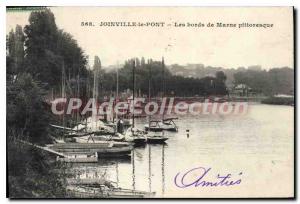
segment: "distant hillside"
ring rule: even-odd
[[[202,64],[192,64],[182,65],[174,64],[169,66],[168,67],[172,74],[178,76],[198,78],[203,78],[209,76],[215,76],[216,72],[223,71],[227,77],[226,84],[229,88],[241,83],[246,84],[257,91],[267,95],[270,94],[279,94],[277,93],[286,94],[294,94],[294,69],[287,67],[276,68],[272,68],[268,71],[263,69],[258,65],[250,66],[247,68],[243,67],[235,68],[237,69],[231,68],[227,69],[220,67],[205,66]]]
[[[243,67],[240,67],[236,69],[233,68],[227,69],[220,67],[205,66],[202,64],[192,64],[182,65],[174,64],[169,66],[169,68],[172,74],[179,76],[201,78],[208,76],[215,76],[216,71],[223,71],[227,77],[226,83],[228,86],[232,86],[234,81],[234,74],[238,72],[249,70],[259,71],[263,71],[262,70],[261,66],[255,65],[256,66],[251,66],[247,68]]]

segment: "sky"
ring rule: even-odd
[[[260,65],[265,69],[287,66],[293,68],[293,12],[292,7],[229,7],[225,8],[219,7],[141,7],[52,7],[51,10],[55,16],[57,26],[72,35],[79,45],[90,58],[91,65],[95,55],[99,56],[103,66],[107,66],[122,63],[127,59],[134,57],[142,57],[160,60],[163,56],[167,65],[174,64],[195,64],[200,63],[206,66],[212,66],[230,68],[247,67],[253,65]],[[7,23],[6,27],[7,33],[18,24],[23,26],[27,24],[30,12],[7,12]],[[99,26],[101,22],[135,22],[139,23],[164,22],[165,27],[121,27]],[[250,23],[273,24],[272,28],[238,28],[238,25],[243,23]],[[216,27],[216,23],[235,24],[237,27]],[[91,22],[96,26],[81,26],[81,22]],[[204,24],[204,27],[189,27],[187,24]],[[175,24],[185,24],[185,27],[175,27]],[[208,23],[214,24],[214,27],[207,27]]]

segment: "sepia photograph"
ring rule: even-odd
[[[294,7],[82,7],[61,6],[55,7],[36,6],[10,7],[6,9],[6,153],[7,197],[13,199],[66,199],[145,199],[196,198],[225,199],[248,198],[295,199],[295,112]]]

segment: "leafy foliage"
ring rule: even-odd
[[[7,144],[8,154],[9,159],[7,164],[8,168],[8,177],[9,181],[8,185],[9,195],[10,198],[63,198],[65,195],[65,183],[63,182],[66,175],[65,174],[64,167],[53,163],[54,160],[49,161],[49,155],[46,155],[38,150],[31,148],[33,147],[26,146],[16,141],[9,140]],[[57,167],[61,169],[61,171],[56,171]]]
[[[28,138],[31,142],[42,143],[49,142],[49,138],[47,138],[48,130],[48,125],[50,121],[50,112],[48,112],[48,105],[44,102],[44,98],[45,92],[39,87],[38,83],[33,80],[30,74],[25,73],[17,77],[14,83],[8,82],[7,85],[7,127],[8,135],[11,135],[12,131],[18,131],[19,135],[24,139]]]
[[[29,19],[29,25],[25,26],[24,31],[24,35],[21,27],[17,26],[15,31],[12,30],[7,37],[7,117],[7,138],[9,193],[9,197],[24,198],[32,198],[36,197],[41,198],[64,197],[65,189],[62,180],[61,172],[55,170],[56,166],[49,159],[49,155],[34,149],[19,142],[21,140],[27,140],[33,143],[44,144],[52,141],[49,128],[49,124],[53,119],[50,113],[47,95],[51,89],[60,90],[62,72],[69,77],[69,86],[71,94],[73,89],[72,84],[78,75],[85,77],[88,72],[85,67],[86,63],[86,58],[74,39],[69,34],[57,29],[54,16],[50,10],[32,12]]]
[[[285,94],[293,94],[294,92],[294,71],[289,68],[285,67],[283,68],[275,68],[271,69],[268,71],[262,70],[264,71],[259,71],[249,70],[241,72],[234,74],[235,84],[245,84],[252,88],[255,92],[265,94],[263,95]]]
[[[136,64],[135,75],[136,77],[135,82],[136,90],[141,92],[142,95],[147,95],[149,91],[149,80],[150,84],[151,96],[160,96],[163,94],[166,96],[193,96],[197,95],[201,96],[214,95],[227,95],[227,89],[225,84],[226,78],[225,74],[222,72],[215,76],[217,77],[205,77],[200,79],[191,77],[187,78],[187,77],[173,75],[167,67],[164,67],[161,61],[156,61],[150,60],[146,63],[142,63],[142,62],[146,61],[142,58],[141,62]],[[125,64],[124,67],[119,70],[119,81],[120,91],[124,91],[127,89],[132,89],[132,60],[128,60]],[[103,82],[104,86],[103,91],[107,93],[111,90],[116,90],[116,75],[115,71],[104,72]]]
[[[216,78],[218,78],[218,73],[223,72],[226,77],[226,86],[230,89],[240,84],[245,84],[257,93],[265,95],[271,95],[279,93],[284,94],[294,94],[294,69],[287,67],[275,67],[268,70],[264,70],[261,66],[256,65],[247,67],[229,68],[206,66],[202,64],[188,64],[184,66],[176,64],[168,66],[172,74],[181,76],[186,77],[193,76],[200,79],[208,76],[212,76],[216,75]]]
[[[70,34],[58,29],[55,22],[55,18],[52,12],[48,9],[43,11],[32,12],[29,18],[29,25],[25,25],[24,31],[26,38],[25,37],[26,56],[25,60],[26,64],[26,71],[32,74],[33,78],[47,84],[50,87],[56,87],[61,81],[61,74],[63,70],[70,80],[78,75],[82,77],[86,77],[87,71],[85,67],[87,62],[86,55],[85,57],[82,50]]]

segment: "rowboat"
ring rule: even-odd
[[[57,161],[69,163],[94,163],[98,162],[98,156],[97,152],[94,154],[66,154],[65,157],[61,157],[57,156]]]
[[[146,136],[147,138],[147,143],[154,144],[164,144],[169,138],[164,136],[164,132],[163,131],[161,132],[148,132]]]
[[[97,187],[83,186],[68,186],[67,189],[67,195],[73,198],[146,198],[152,197],[156,194],[153,192],[149,193],[149,192],[126,189],[113,187],[109,187],[105,185],[101,185]]]
[[[101,141],[97,141],[99,142],[91,143],[59,143],[53,144],[48,146],[49,148],[61,153],[68,154],[72,153],[83,154],[87,154],[96,153],[97,151],[98,156],[102,158],[105,157],[116,157],[126,155],[130,155],[132,150],[133,150],[133,146],[129,143],[125,142]]]

